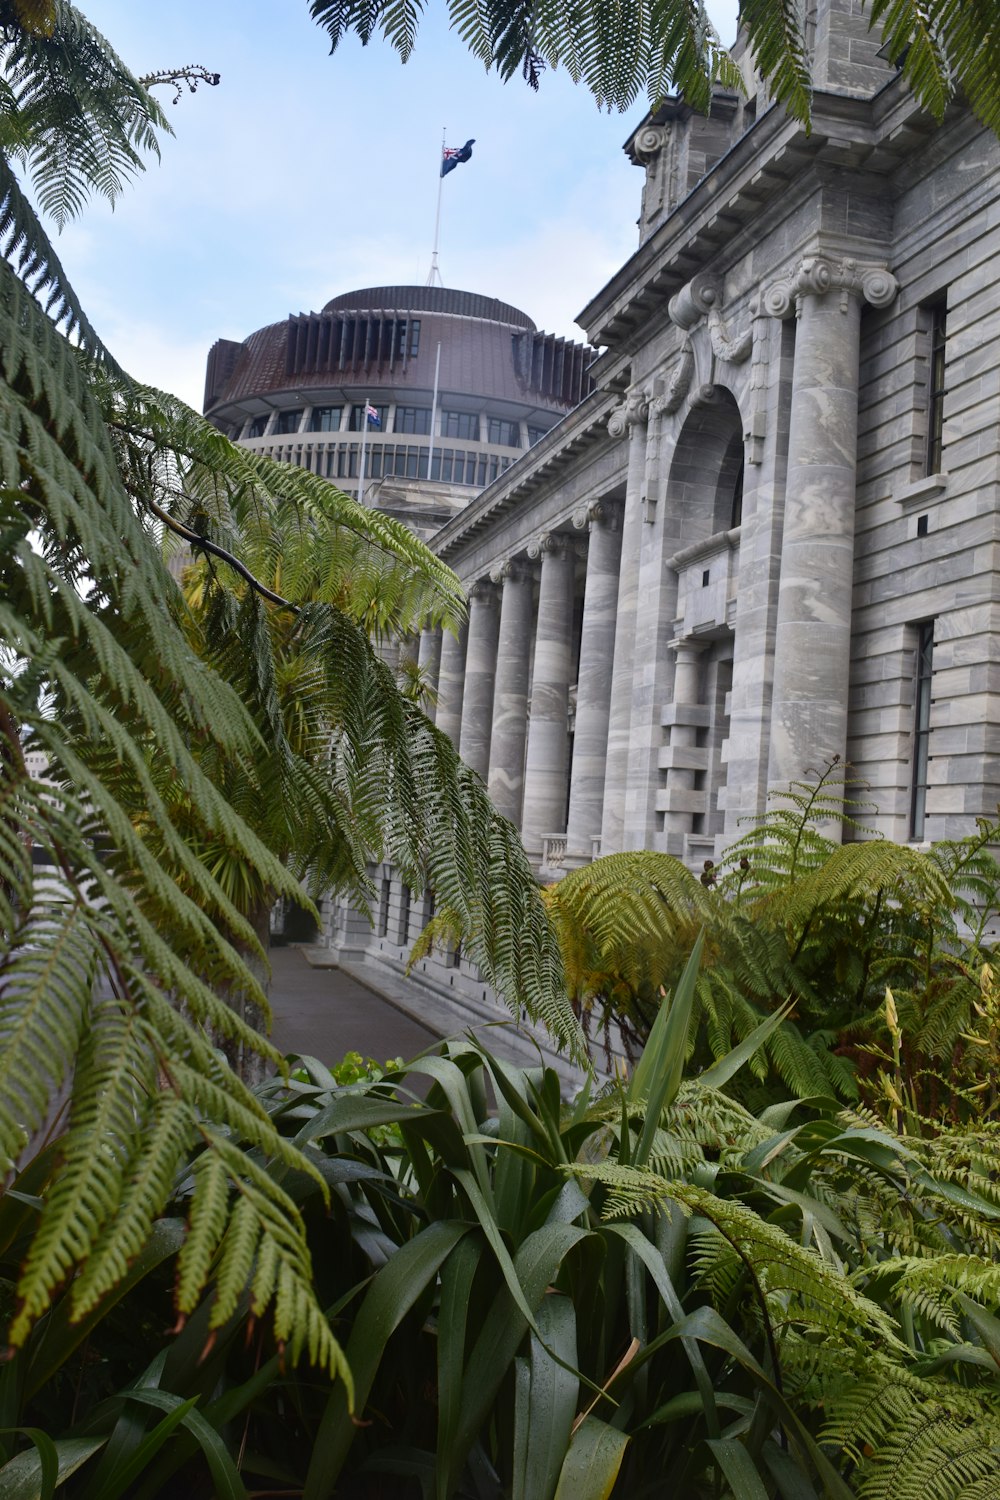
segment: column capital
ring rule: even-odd
[[[498,592],[496,586],[489,578],[483,577],[474,581],[468,589],[468,596],[471,601],[487,605],[496,605],[498,601]]]
[[[596,525],[617,530],[621,522],[621,505],[612,501],[602,501],[594,501],[577,509],[572,516],[572,525],[577,531],[592,530]]]
[[[639,385],[634,385],[628,389],[619,405],[613,410],[608,419],[608,431],[611,437],[623,437],[630,429],[647,424],[649,409],[649,394],[645,388]]]
[[[699,639],[692,637],[679,637],[668,642],[668,649],[674,652],[679,662],[683,660],[694,661],[712,642],[708,639]]]
[[[543,531],[530,541],[527,549],[528,557],[533,560],[544,558],[545,554],[554,555],[560,554],[564,555],[573,548],[573,538],[560,533]]]
[[[639,129],[633,138],[631,145],[634,152],[642,161],[647,161],[657,155],[669,141],[672,126],[668,125],[664,126],[647,125]]]
[[[490,580],[501,589],[507,581],[523,581],[531,577],[533,570],[532,565],[526,557],[512,554],[503,559],[490,570]]]
[[[789,275],[772,283],[762,297],[762,310],[766,314],[783,320],[798,312],[801,299],[807,295],[824,296],[833,289],[840,292],[842,310],[846,311],[848,297],[859,296],[875,307],[884,307],[890,304],[898,292],[898,283],[895,277],[884,265],[858,262],[852,258],[844,258],[838,261],[822,256],[806,256]]]

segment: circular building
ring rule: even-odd
[[[495,478],[589,392],[592,349],[540,331],[523,312],[494,298],[440,287],[372,287],[333,298],[321,311],[296,315],[258,330],[241,343],[218,339],[207,357],[204,415],[231,437],[278,460],[304,466],[374,506],[401,518],[426,538]]]

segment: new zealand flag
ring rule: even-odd
[[[475,142],[474,138],[469,140],[460,148],[444,148],[440,174],[442,178],[454,169],[458,164],[466,162],[471,158],[473,146]]]

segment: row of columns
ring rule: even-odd
[[[620,506],[607,503],[588,507],[573,517],[574,530],[588,534],[582,629],[576,683],[576,719],[571,776],[568,729],[572,681],[575,582],[579,543],[571,533],[545,533],[533,539],[524,554],[508,559],[470,589],[469,618],[462,637],[444,637],[437,676],[436,723],[452,739],[466,763],[482,777],[498,810],[520,828],[526,848],[537,859],[545,837],[565,832],[569,862],[591,858],[594,840],[601,832],[618,607],[621,536]],[[432,680],[435,648],[427,631],[420,647],[420,660]]]
[[[676,408],[634,386],[608,423],[611,436],[628,437],[625,505],[601,503],[578,513],[572,525],[589,534],[572,769],[568,777],[568,723],[576,551],[570,534],[544,535],[471,588],[468,625],[459,637],[446,636],[442,648],[422,640],[420,662],[431,677],[439,648],[437,723],[486,782],[497,809],[520,826],[525,847],[537,857],[544,836],[563,831],[564,812],[568,864],[588,859],[597,834],[605,853],[625,847],[629,741],[634,732],[633,695],[644,507],[650,482],[648,425],[657,442],[659,412]],[[845,755],[851,623],[861,301],[883,308],[896,295],[896,281],[885,269],[811,257],[764,294],[761,311],[773,318],[797,317],[770,706],[762,703],[758,743],[768,759],[766,780],[772,788],[802,779],[832,754]],[[676,704],[696,705],[699,644],[671,642],[676,658]],[[689,715],[672,732],[674,781],[692,780],[696,721]],[[764,337],[765,315],[755,336]]]

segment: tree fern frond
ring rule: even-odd
[[[143,168],[144,153],[158,153],[156,132],[171,130],[158,104],[114,53],[106,41],[67,0],[57,0],[51,35],[27,27],[5,38],[4,72],[10,91],[6,110],[0,112],[6,151],[21,155],[29,167],[43,210],[51,215],[59,227],[78,212],[91,191],[115,201],[128,178]]]

